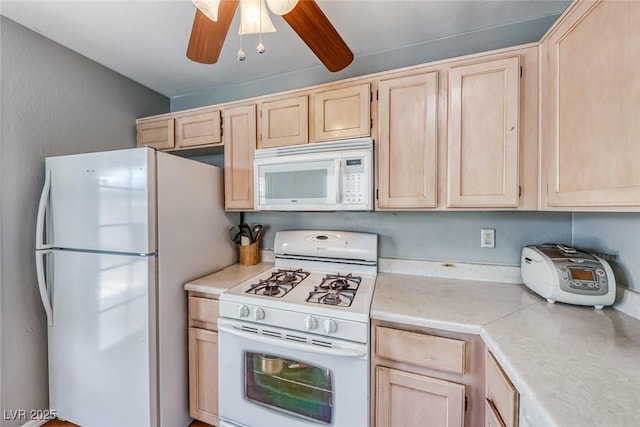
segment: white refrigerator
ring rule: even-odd
[[[186,427],[190,421],[188,410],[188,365],[187,304],[184,283],[235,263],[238,253],[228,237],[228,229],[238,222],[237,214],[224,213],[223,171],[216,167],[147,148],[136,148],[47,158],[45,164],[45,182],[38,209],[36,239],[36,263],[39,288],[48,323],[49,391],[50,409],[56,411],[58,417],[84,427]]]

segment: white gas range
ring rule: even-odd
[[[224,292],[220,298],[219,341],[220,389],[226,391],[220,395],[221,426],[315,426],[319,425],[361,427],[368,426],[369,402],[368,362],[369,358],[369,312],[374,290],[377,268],[377,234],[336,231],[298,230],[277,232],[274,243],[275,267]]]

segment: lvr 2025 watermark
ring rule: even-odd
[[[20,421],[37,420],[50,420],[55,419],[57,415],[56,410],[44,409],[35,409],[31,410],[21,409],[4,409],[2,420],[16,420]]]

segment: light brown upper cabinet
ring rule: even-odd
[[[542,152],[546,154],[542,187],[542,207],[577,210],[640,210],[640,141],[640,73],[640,1],[575,1],[545,36],[541,45],[541,64]]]
[[[312,142],[371,136],[371,113],[370,109],[371,101],[370,82],[364,83],[353,83],[324,87],[313,92],[313,118],[314,128]]]
[[[432,208],[437,206],[437,181],[438,71],[432,71],[411,75],[398,77],[393,75],[386,76],[378,80],[378,131],[379,137],[377,147],[378,183],[378,209],[409,209]]]
[[[199,109],[140,119],[137,120],[137,147],[148,146],[163,150],[184,149],[222,145],[221,130],[221,113],[219,109],[210,109]]]
[[[175,147],[174,130],[174,121],[173,117],[165,117],[157,118],[152,117],[146,118],[137,119],[136,123],[137,137],[137,147],[143,147],[147,146],[161,150],[166,149],[171,149]]]
[[[258,142],[258,148],[265,148],[308,143],[308,122],[309,118],[308,95],[299,96],[263,101],[260,105],[260,138]]]
[[[218,145],[222,145],[221,130],[221,113],[219,109],[204,111],[198,113],[176,116],[176,148],[188,148],[206,145],[209,146]]]
[[[224,138],[225,206],[225,210],[252,210],[254,206],[253,181],[253,161],[257,138],[256,129],[256,104],[229,107],[224,109]]]
[[[520,61],[518,55],[509,58],[499,59],[455,67],[449,69],[449,84],[448,91],[449,113],[448,122],[447,207],[517,207],[519,196],[519,121],[520,99]]]

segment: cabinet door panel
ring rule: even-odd
[[[464,405],[465,387],[462,385],[425,376],[383,367],[376,367],[376,427],[418,426],[449,427],[462,427],[464,418]]]
[[[224,124],[225,128],[224,137],[225,148],[224,153],[225,188],[225,210],[252,210],[254,206],[253,181],[253,160],[256,143],[256,105],[229,108],[224,111]]]
[[[448,207],[517,207],[519,195],[519,143],[520,77],[519,56],[504,59],[451,68],[449,74],[448,176]]]
[[[640,55],[640,3],[632,1],[587,1],[576,4],[542,44],[542,68],[543,148],[548,157],[548,205],[555,207],[640,206],[640,169],[637,162],[640,157],[640,121],[637,116],[640,106],[640,80],[638,72],[638,59]]]
[[[176,120],[176,146],[180,148],[204,145],[217,144],[221,143],[220,124],[220,111],[216,110],[208,112],[194,115],[179,117]]]
[[[149,146],[160,150],[174,148],[174,121],[173,117],[168,119],[164,119],[143,121],[138,122],[137,127],[137,146],[140,147]]]
[[[518,423],[519,394],[504,373],[491,353],[487,352],[485,364],[486,390],[486,399],[495,409],[507,427],[517,427]]]
[[[490,400],[485,400],[485,427],[506,427],[495,407]]]
[[[191,417],[207,423],[217,425],[218,421],[218,344],[216,332],[195,328],[189,328],[189,387],[190,413]]]
[[[261,117],[261,136],[258,148],[264,148],[289,145],[304,144],[308,143],[308,95],[298,97],[273,101],[263,102],[261,106],[260,119]]]
[[[327,141],[327,140],[369,136],[371,127],[370,98],[370,86],[368,82],[356,86],[326,90],[314,94],[314,141]]]
[[[378,204],[380,208],[421,208],[436,207],[437,201],[437,71],[423,74],[380,81],[378,86],[379,132],[378,152],[379,200]]]

